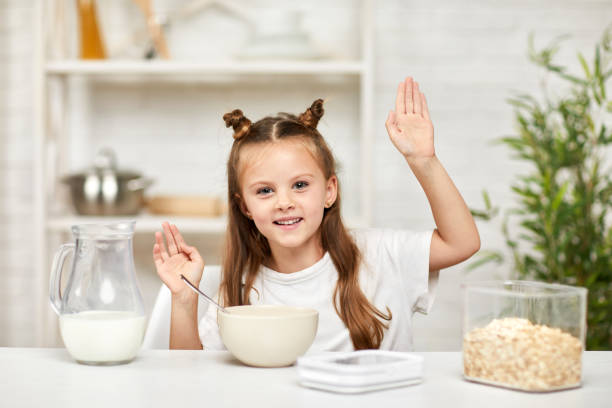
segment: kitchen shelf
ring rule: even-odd
[[[85,88],[88,80],[104,79],[119,82],[116,87],[103,88],[105,92],[117,92],[123,89],[122,81],[127,78],[130,90],[147,89],[148,84],[162,81],[171,83],[165,89],[172,89],[172,82],[223,82],[223,86],[228,87],[254,77],[263,78],[266,82],[271,78],[279,77],[292,79],[292,86],[306,90],[312,84],[329,78],[336,82],[350,80],[350,89],[357,91],[359,116],[352,119],[359,127],[359,154],[355,158],[360,164],[361,185],[357,197],[351,197],[360,203],[357,218],[347,218],[347,225],[351,227],[366,227],[370,225],[371,213],[371,172],[372,126],[374,69],[373,46],[373,1],[360,0],[356,36],[361,38],[360,52],[352,57],[311,59],[245,59],[228,56],[222,59],[198,60],[149,60],[127,59],[82,60],[70,54],[68,32],[63,24],[55,25],[58,10],[65,14],[69,0],[57,0],[47,3],[43,2],[38,9],[41,22],[37,45],[37,122],[35,152],[37,166],[35,170],[35,201],[37,224],[37,246],[42,254],[37,266],[40,271],[47,271],[49,235],[69,231],[72,224],[107,222],[112,218],[100,217],[58,216],[53,204],[58,198],[58,189],[52,186],[59,181],[49,179],[48,174],[62,174],[68,166],[70,144],[79,140],[79,136],[71,133],[71,121],[83,120],[84,115],[71,119],[72,112],[85,113],[99,88]],[[222,234],[226,227],[226,218],[180,218],[172,218],[184,231]],[[138,232],[157,231],[166,218],[145,213],[136,217]],[[87,89],[82,93],[78,93],[75,100],[71,89]],[[70,81],[74,77],[85,81]],[[129,109],[121,113],[129,116]]]
[[[80,216],[74,215],[55,217],[50,217],[47,221],[46,225],[48,230],[56,232],[69,231],[71,226],[77,224],[98,224],[111,223],[119,221],[133,220],[136,221],[136,233],[146,233],[160,231],[162,222],[167,221],[177,225],[182,232],[187,233],[223,233],[226,229],[227,217],[189,217],[167,216],[161,216],[146,214],[141,215],[117,217],[93,216]]]
[[[44,66],[47,75],[61,76],[72,75],[167,75],[188,74],[192,75],[249,74],[259,75],[280,74],[288,74],[292,75],[301,74],[308,75],[312,74],[351,75],[360,75],[364,70],[364,63],[357,61],[232,61],[217,63],[209,63],[170,61],[101,60],[97,61],[66,60],[49,62]]]

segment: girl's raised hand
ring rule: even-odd
[[[395,111],[390,111],[385,124],[388,133],[392,142],[399,151],[403,154],[406,159],[429,158],[435,155],[433,136],[433,125],[430,119],[428,108],[424,94],[420,92],[418,84],[410,76],[406,80],[399,84],[396,98]]]
[[[166,249],[162,235],[159,231],[155,233],[155,243],[153,249],[153,257],[157,272],[161,279],[171,291],[173,295],[177,295],[181,299],[188,300],[193,294],[190,289],[180,277],[181,273],[195,285],[198,286],[201,280],[204,266],[204,262],[196,248],[186,244],[177,227],[166,222],[165,221],[162,225],[167,245]]]

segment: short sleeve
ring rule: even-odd
[[[429,257],[433,231],[387,230],[376,230],[369,234],[368,245],[370,254],[374,256],[377,266],[385,276],[394,275],[396,280],[402,287],[402,292],[408,296],[409,304],[413,312],[426,314],[430,311],[434,301],[438,278],[438,271],[429,272]],[[373,248],[375,253],[370,253]]]
[[[430,311],[433,305],[437,289],[438,280],[439,274],[439,270],[429,271],[428,276],[426,290],[418,297],[413,309],[416,313],[417,312],[424,314],[428,314]]]
[[[199,336],[204,349],[216,351],[221,350],[226,350],[226,349],[221,339],[219,332],[217,320],[217,307],[209,306],[206,312],[200,321],[198,326]],[[218,302],[218,295],[215,300]]]

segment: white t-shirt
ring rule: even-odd
[[[392,311],[392,320],[387,324],[380,350],[412,351],[412,317],[415,312],[428,313],[433,302],[438,272],[429,273],[429,255],[432,231],[422,232],[372,229],[352,232],[363,258],[359,279],[361,287],[369,301],[380,311],[387,315],[386,306]],[[251,291],[250,304],[281,304],[312,308],[319,311],[319,322],[317,334],[309,352],[330,351],[352,351],[353,347],[348,330],[335,311],[333,304],[333,294],[337,280],[337,272],[328,252],[313,265],[303,270],[288,274],[283,274],[262,266],[253,285],[258,291]],[[205,349],[220,350],[225,349],[219,335],[216,308],[210,307],[199,323],[199,334]]]

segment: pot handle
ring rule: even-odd
[[[50,277],[49,292],[49,296],[52,308],[59,315],[61,312],[61,302],[62,298],[61,289],[61,278],[64,262],[67,255],[75,250],[75,244],[63,244],[56,253],[53,260]]]
[[[153,184],[155,180],[148,178],[137,178],[135,179],[129,180],[126,185],[128,190],[132,191],[143,190],[147,188]]]

